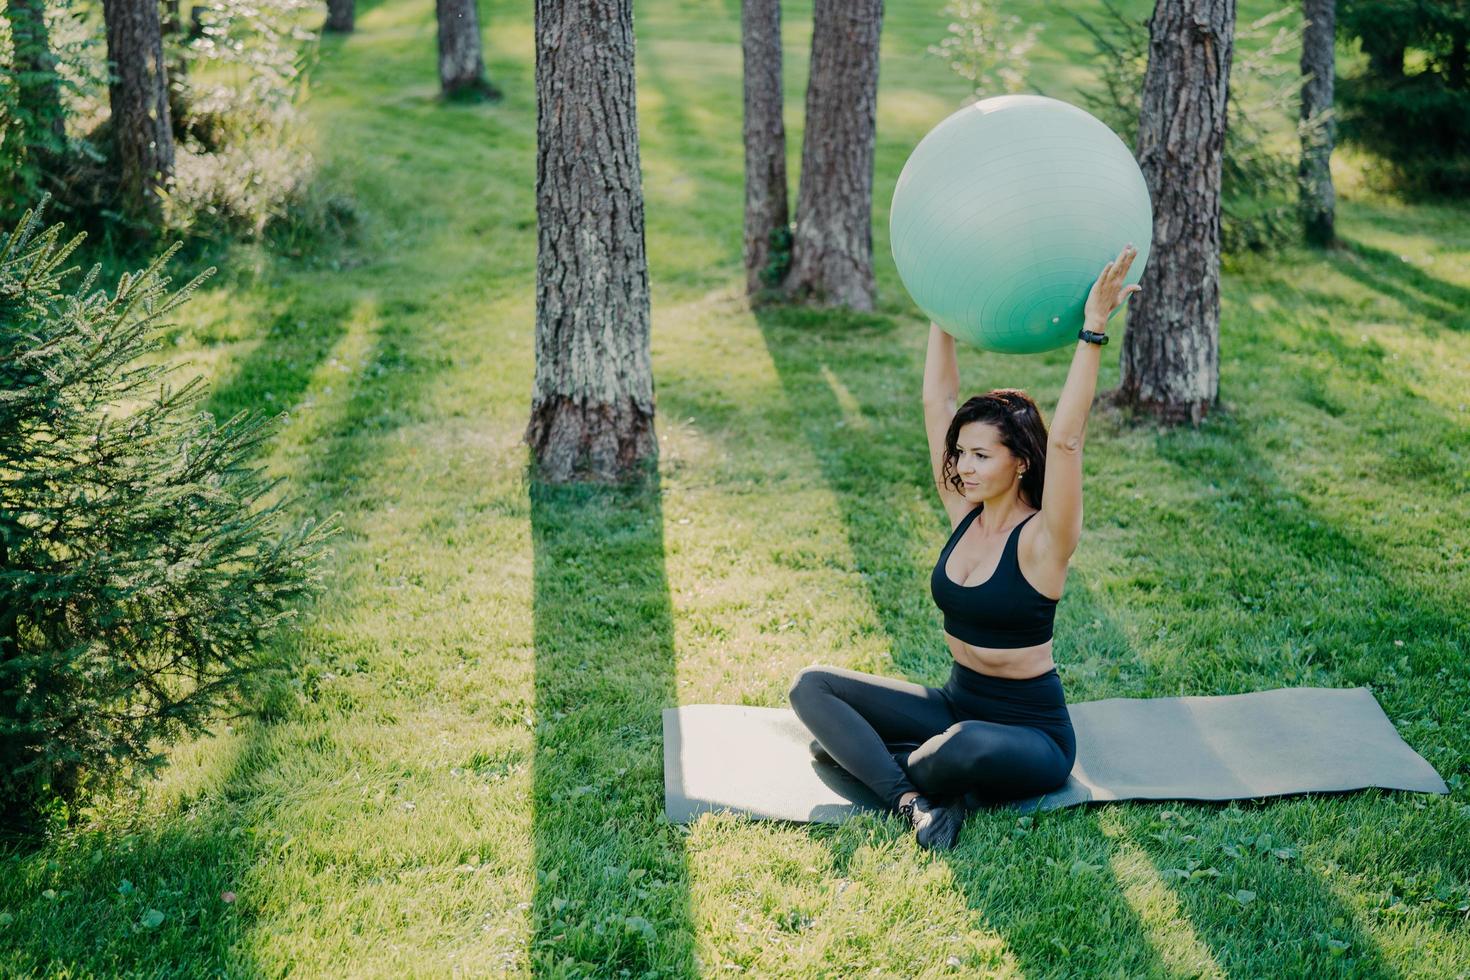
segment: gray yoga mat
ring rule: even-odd
[[[1378,787],[1445,794],[1449,789],[1433,768],[1404,742],[1367,687],[1347,689],[1287,688],[1243,694],[1142,699],[1114,698],[1069,705],[1079,749],[1069,781],[1055,792],[998,805],[1017,810],[1046,810],[1083,803],[1128,799],[1173,800],[1227,800]],[[874,794],[835,764],[814,760],[809,749],[812,735],[790,709],[721,705],[693,705],[663,709],[666,818],[683,824],[708,811],[729,810],[764,819],[837,823],[861,811],[887,809]]]

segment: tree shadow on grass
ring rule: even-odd
[[[695,944],[682,830],[663,819],[662,708],[678,705],[672,609],[664,555],[663,516],[658,478],[649,474],[642,483],[621,487],[557,486],[528,480],[534,553],[535,753],[533,785],[535,894],[533,908],[532,963],[537,975],[645,976],[687,972]]]
[[[1369,288],[1396,300],[1415,315],[1458,332],[1470,331],[1470,289],[1440,279],[1426,273],[1416,265],[1388,251],[1345,236],[1339,236],[1343,249],[1333,256],[1332,267]]]
[[[645,153],[645,161],[652,157],[674,162],[678,172],[666,178],[650,180],[645,190],[647,216],[651,224],[663,224],[665,213],[676,219],[661,230],[658,237],[682,241],[695,250],[677,258],[681,266],[692,259],[697,260],[683,275],[706,285],[725,279],[725,271],[741,269],[744,244],[738,229],[743,207],[743,160],[739,126],[719,131],[723,146],[691,116],[686,106],[699,101],[688,87],[681,88],[668,74],[661,45],[669,43],[655,39],[641,45],[638,52],[640,72],[657,98],[657,107],[644,111],[653,116],[642,137],[643,144],[655,150],[662,146],[663,153]],[[738,114],[742,102],[737,74],[733,95],[724,103]],[[718,255],[712,271],[705,251]],[[732,221],[737,232],[727,233]],[[664,269],[664,279],[675,270]]]
[[[1433,717],[1439,734],[1416,748],[1441,770],[1470,756],[1470,742],[1453,749],[1449,743],[1459,741],[1457,720],[1470,704],[1445,702],[1451,691],[1470,694],[1470,671],[1463,661],[1463,650],[1470,646],[1470,617],[1463,608],[1396,581],[1397,569],[1367,543],[1325,512],[1309,493],[1291,489],[1291,477],[1271,462],[1279,451],[1258,428],[1236,420],[1218,419],[1195,433],[1177,431],[1161,435],[1155,444],[1159,457],[1174,465],[1182,481],[1217,488],[1219,493],[1200,494],[1182,517],[1184,525],[1208,525],[1212,533],[1191,536],[1194,543],[1187,559],[1215,572],[1216,594],[1249,616],[1253,643],[1239,645],[1237,659],[1212,666],[1202,657],[1195,683],[1209,688],[1228,682],[1212,670],[1255,673],[1262,684],[1279,681],[1285,668],[1291,680],[1371,686],[1391,719],[1408,720]]]
[[[324,303],[307,294],[295,294],[296,302],[272,316],[256,346],[243,358],[229,363],[226,376],[216,379],[211,386],[204,408],[221,422],[240,411],[272,413],[295,405],[323,361],[346,332],[346,323],[351,314],[351,303],[339,296]]]
[[[1158,528],[1154,562],[1159,578],[1210,590],[1217,613],[1196,619],[1175,601],[1162,610],[1177,626],[1177,645],[1189,653],[1170,667],[1182,690],[1221,693],[1299,685],[1317,687],[1369,686],[1411,745],[1445,776],[1458,764],[1464,773],[1467,748],[1451,733],[1470,702],[1467,675],[1458,653],[1470,639],[1465,613],[1393,583],[1393,568],[1321,513],[1309,496],[1290,490],[1251,426],[1221,415],[1196,432],[1177,430],[1160,435],[1154,445],[1159,457],[1173,464],[1179,483],[1198,488],[1192,495],[1171,494],[1180,509]],[[1368,788],[1360,792],[1267,799],[1250,806],[1279,845],[1300,851],[1354,836],[1358,827],[1397,842],[1395,859],[1428,870],[1457,845],[1435,799]],[[1229,860],[1214,854],[1216,868],[1237,872],[1248,891],[1279,886],[1311,891],[1291,912],[1290,925],[1262,923],[1259,942],[1282,950],[1271,962],[1287,976],[1345,965],[1375,975],[1396,975],[1361,917],[1325,878],[1291,873],[1289,866],[1240,846]],[[1205,942],[1221,950],[1238,941],[1193,885],[1181,883],[1177,892]],[[1194,850],[1163,839],[1146,850],[1161,869]],[[1414,637],[1410,681],[1397,675],[1395,637]],[[1216,847],[1232,841],[1219,825],[1202,824],[1198,837]],[[1223,615],[1240,624],[1233,635],[1218,632]],[[1348,873],[1376,874],[1376,858]],[[1328,941],[1344,943],[1351,952],[1340,960]]]
[[[1424,367],[1395,362],[1399,355],[1368,333],[1358,339],[1355,324],[1362,319],[1363,300],[1334,289],[1332,284],[1301,284],[1288,274],[1267,273],[1256,277],[1254,299],[1267,303],[1260,314],[1240,307],[1239,345],[1249,350],[1255,368],[1251,386],[1293,398],[1329,416],[1309,432],[1316,443],[1339,439],[1343,463],[1354,468],[1343,477],[1363,480],[1365,460],[1373,460],[1371,478],[1418,485],[1427,497],[1451,496],[1470,491],[1470,473],[1464,458],[1470,451],[1470,424],[1435,404],[1444,393],[1429,388],[1448,372],[1442,363]],[[1258,442],[1262,453],[1291,452],[1278,444],[1284,436],[1273,418],[1263,418]],[[1409,339],[1422,334],[1428,338],[1451,318],[1439,317],[1426,324],[1422,319],[1402,325]],[[1371,276],[1363,284],[1390,299],[1398,295],[1397,288]],[[1410,352],[1410,358],[1435,356],[1428,346]],[[1333,269],[1355,264],[1353,259],[1329,259]],[[1307,315],[1283,316],[1280,310],[1308,310]],[[1393,272],[1402,264],[1396,258],[1386,263]]]
[[[0,944],[0,975],[11,977],[51,975],[257,975],[261,969],[247,940],[255,912],[244,882],[264,843],[240,818],[227,790],[218,801],[180,799],[179,812],[160,824],[122,825],[67,833],[52,841],[34,841],[0,852],[0,911],[12,917],[3,927],[4,942]],[[251,764],[263,741],[257,726],[249,726],[232,754],[222,786],[230,787]],[[238,890],[245,898],[227,903],[224,895]],[[163,915],[156,924],[149,914]]]

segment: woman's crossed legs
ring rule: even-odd
[[[906,681],[829,666],[813,666],[800,671],[788,694],[793,710],[836,762],[895,808],[905,793],[919,792],[936,801],[973,791],[983,798],[1019,798],[1046,791],[1064,781],[1071,764],[1055,741],[1040,729],[958,717],[947,695],[941,690]],[[901,766],[886,743],[920,743]]]

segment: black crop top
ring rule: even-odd
[[[996,570],[988,580],[976,586],[964,586],[953,581],[945,572],[947,560],[955,545],[983,508],[982,503],[964,517],[954,530],[941,553],[931,576],[931,591],[936,604],[944,613],[944,630],[968,644],[993,648],[1019,648],[1043,643],[1052,638],[1055,609],[1059,600],[1044,596],[1029,583],[1021,572],[1018,559],[1018,536],[1021,527],[1036,514],[1030,515],[1013,529],[1006,541]]]

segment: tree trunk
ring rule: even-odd
[[[438,63],[441,92],[446,98],[460,100],[477,100],[498,98],[499,92],[486,80],[476,0],[436,0],[438,31]]]
[[[1152,258],[1140,283],[1142,291],[1131,300],[1121,357],[1121,381],[1115,400],[1172,424],[1188,419],[1196,426],[1218,400],[1218,353],[1221,173],[1236,0],[1159,0],[1149,22],[1149,58],[1143,86],[1137,154],[1154,205]]]
[[[815,0],[811,63],[806,103],[805,130],[791,268],[784,287],[793,299],[812,298],[821,303],[871,311],[874,305],[871,221],[879,41],[883,11],[883,0]]]
[[[328,15],[323,27],[323,32],[348,33],[354,31],[355,0],[327,0]]]
[[[50,170],[65,152],[65,120],[56,71],[57,60],[50,47],[44,0],[8,0],[5,10],[12,34],[13,60],[19,106],[26,114],[25,143],[35,149],[41,170]]]
[[[535,0],[538,242],[535,376],[530,420],[525,435],[541,479],[562,483],[587,476],[596,481],[620,481],[657,456],[650,342],[650,308],[636,110],[632,0]]]
[[[1304,0],[1305,27],[1302,42],[1301,68],[1305,81],[1301,91],[1302,147],[1299,171],[1300,206],[1307,240],[1314,245],[1327,246],[1333,242],[1335,198],[1329,161],[1335,145],[1335,121],[1333,117],[1333,94],[1335,70],[1335,0]]]
[[[175,155],[168,99],[167,75],[164,66],[158,4],[153,0],[104,0],[108,58],[114,75],[109,87],[111,125],[120,173],[120,185],[124,209],[156,225],[161,218],[162,203],[158,191],[172,181]]]
[[[745,213],[744,220],[744,258],[748,295],[753,298],[767,290],[779,287],[789,268],[791,251],[782,83],[782,59],[779,0],[744,0],[742,7],[742,35],[744,84]]]

